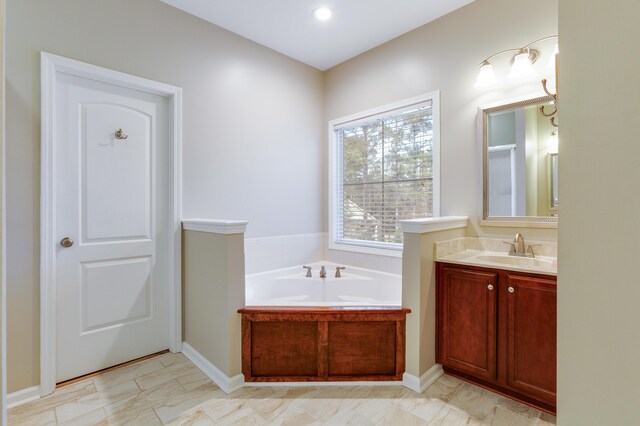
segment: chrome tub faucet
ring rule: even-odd
[[[340,272],[341,270],[345,270],[345,266],[337,266],[336,269],[335,275],[336,279],[341,277],[341,273]],[[326,267],[322,265],[319,273],[319,277],[322,278],[326,278],[327,273],[326,271]],[[312,277],[312,267],[310,266],[303,266],[303,268],[307,270],[306,273],[305,277],[310,278],[308,277]]]
[[[322,278],[326,278],[326,271],[325,266],[321,266],[320,272],[319,273],[319,277]]]

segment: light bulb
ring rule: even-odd
[[[331,18],[333,14],[333,12],[330,8],[326,7],[321,7],[314,9],[312,13],[315,18],[319,20],[323,21],[327,20]]]
[[[508,77],[513,79],[517,79],[526,77],[534,73],[533,67],[527,51],[520,51],[514,58],[510,73],[509,73]]]
[[[479,74],[478,74],[476,82],[474,86],[476,88],[481,88],[491,86],[495,84],[497,80],[491,64],[487,61],[485,61],[480,68]]]

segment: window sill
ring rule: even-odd
[[[359,253],[393,257],[402,257],[403,251],[401,244],[398,248],[391,247],[385,248],[362,245],[343,243],[338,243],[330,241],[328,245],[328,250],[333,250],[353,252]]]

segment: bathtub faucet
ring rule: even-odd
[[[341,276],[340,270],[345,270],[345,268],[343,265],[342,267],[338,266],[340,267],[336,267],[335,278],[340,278]]]
[[[304,276],[308,277],[312,277],[312,275],[311,271],[312,267],[310,266],[303,266],[304,269],[307,269],[306,275]]]
[[[326,271],[325,266],[321,266],[321,269],[319,275],[320,278],[326,278]]]

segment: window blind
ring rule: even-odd
[[[359,120],[351,125],[344,123],[338,128],[334,128],[337,146],[337,158],[336,237],[339,242],[351,243],[366,242],[370,245],[388,246],[402,243],[403,235],[400,224],[401,220],[433,216],[433,124],[432,103],[429,101],[367,120]]]

